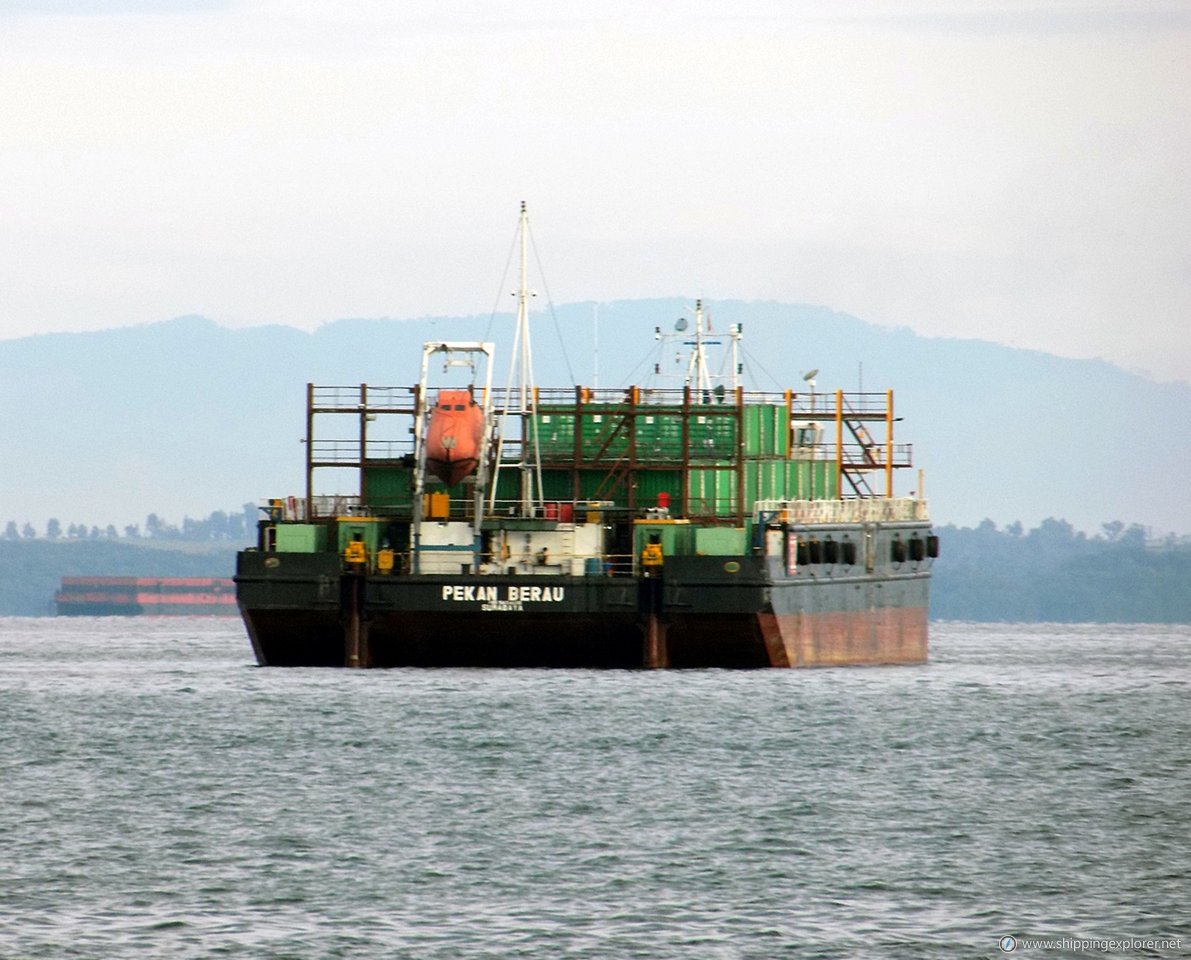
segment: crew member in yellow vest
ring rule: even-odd
[[[353,566],[361,567],[367,563],[368,557],[367,548],[364,542],[357,539],[352,539],[347,545],[344,551],[344,561]]]
[[[641,554],[641,563],[645,577],[654,576],[660,573],[663,563],[663,551],[659,535],[651,534],[647,543]]]

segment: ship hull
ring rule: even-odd
[[[293,554],[282,557],[249,551],[241,554],[236,582],[239,605],[260,665],[404,667],[725,668],[797,667],[923,663],[927,658],[927,566],[909,563],[898,571],[854,575],[824,567],[814,575],[788,576],[779,566],[760,557],[675,557],[658,577],[483,576],[467,575],[404,577],[344,573],[334,556]]]

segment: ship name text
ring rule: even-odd
[[[566,587],[520,586],[506,586],[502,588],[495,585],[444,585],[441,589],[441,599],[445,601],[471,603],[480,602],[482,611],[522,611],[524,602],[562,602],[565,598]]]

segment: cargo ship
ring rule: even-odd
[[[655,340],[676,343],[686,352],[679,385],[540,388],[532,380],[526,272],[527,219],[523,204],[517,322],[508,386],[493,387],[491,342],[443,341],[423,345],[420,380],[409,387],[306,385],[305,492],[266,501],[255,548],[239,553],[235,580],[238,605],[259,665],[377,667],[753,668],[923,663],[928,655],[927,610],[930,573],[939,551],[919,479],[914,495],[895,496],[895,474],[912,466],[911,446],[895,442],[893,393],[818,392],[813,370],[784,392],[747,391],[739,381],[740,324],[712,336],[701,302],[670,331],[653,330]],[[729,375],[714,377],[707,357],[713,347],[730,354]],[[434,387],[430,372],[440,368],[470,382]],[[332,475],[348,494],[321,493],[318,479]]]
[[[60,590],[55,594],[55,605],[58,616],[214,616],[235,617],[237,613],[234,581],[229,578],[157,578],[110,576],[62,577]]]

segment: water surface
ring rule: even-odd
[[[998,937],[1191,938],[1191,627],[935,624],[927,666],[805,671],[590,672],[259,669],[236,621],[117,619],[0,619],[0,957],[800,958],[853,956],[996,957]],[[1185,956],[1187,948],[1131,951],[1138,956]],[[1037,955],[1083,956],[1072,948]]]

